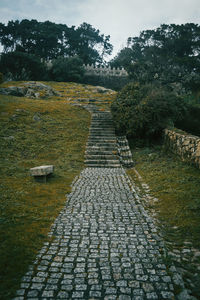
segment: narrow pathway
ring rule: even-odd
[[[93,115],[86,153],[86,167],[73,182],[72,191],[68,197],[66,205],[52,226],[49,236],[53,237],[52,242],[44,244],[35,261],[23,278],[15,300],[34,299],[103,299],[112,300],[117,299],[121,300],[164,299],[174,299],[174,286],[184,287],[181,278],[173,266],[169,270],[164,261],[165,252],[163,243],[152,220],[144,209],[125,170],[121,167],[117,152],[117,143],[109,112],[102,112],[92,108]]]

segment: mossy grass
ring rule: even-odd
[[[19,286],[20,280],[27,270],[28,266],[34,259],[36,254],[44,242],[48,240],[48,234],[51,225],[67,201],[65,196],[71,189],[70,185],[75,177],[84,167],[84,154],[90,123],[90,114],[84,108],[69,105],[65,97],[52,97],[48,99],[32,99],[0,95],[0,134],[1,140],[0,153],[1,165],[0,236],[0,279],[1,283],[0,294],[0,299],[12,299],[16,290]],[[29,169],[36,166],[53,164],[55,168],[54,175],[45,183],[35,182],[29,173]],[[64,94],[69,92],[69,86],[73,87],[70,92],[71,96],[76,95],[77,90],[82,89],[82,94],[87,97],[89,89],[84,90],[83,86],[72,83],[49,83],[58,90],[62,87]],[[23,82],[9,82],[1,86],[7,86],[23,84]]]
[[[200,178],[200,170],[191,165],[181,161],[179,158],[170,153],[165,152],[161,146],[157,145],[158,146],[136,148],[132,147],[133,158],[136,163],[136,169],[142,177],[144,182],[148,184],[152,195],[160,200],[153,204],[153,209],[155,209],[161,224],[164,229],[164,235],[165,239],[180,247],[182,247],[185,241],[191,242],[193,246],[200,249]],[[133,177],[135,181],[142,189],[142,186],[138,180],[133,169],[128,171],[129,175]]]
[[[53,100],[59,100],[64,101],[67,103],[71,103],[80,99],[84,100],[94,99],[98,101],[94,104],[103,109],[109,109],[111,104],[116,97],[117,93],[117,92],[113,91],[107,92],[100,92],[97,86],[88,85],[84,84],[79,84],[71,82],[57,82],[51,81],[45,82],[41,81],[41,82],[50,86],[60,93],[60,98],[59,96],[47,98],[48,101]],[[2,87],[17,86],[24,86],[24,84],[28,82],[25,81],[12,81],[8,82],[4,82],[1,86]],[[41,96],[45,99],[45,94],[43,97],[42,92],[40,92]]]

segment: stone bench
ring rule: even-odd
[[[34,177],[36,180],[41,182],[41,181],[46,183],[47,177],[47,176],[52,174],[54,170],[54,166],[52,165],[44,165],[46,166],[41,166],[35,167],[30,169],[30,175]]]

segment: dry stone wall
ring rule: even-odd
[[[84,83],[90,84],[93,85],[98,85],[113,89],[114,90],[119,90],[128,83],[130,82],[130,80],[128,76],[128,74],[124,68],[111,68],[110,66],[106,67],[106,66],[99,67],[92,65],[84,65],[85,72],[84,79]]]
[[[195,165],[199,168],[200,168],[200,137],[191,135],[183,131],[175,129],[171,130],[172,129],[165,129],[164,134],[165,138],[164,139],[164,147],[171,151],[175,154],[179,156],[183,161],[187,161]]]
[[[98,67],[94,65],[89,65],[89,64],[87,65],[83,65],[86,73],[86,75],[90,75],[95,76],[95,75],[108,76],[127,77],[128,77],[128,73],[127,72],[124,68],[112,68],[109,66],[102,66]]]

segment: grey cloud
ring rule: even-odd
[[[35,19],[42,21],[49,20],[53,22],[66,24],[69,26],[73,25],[77,26],[84,22],[89,23],[106,35],[111,34],[111,41],[115,48],[114,54],[118,51],[122,45],[126,46],[126,41],[129,36],[135,36],[139,35],[140,31],[148,29],[153,29],[164,23],[185,23],[190,22],[199,23],[200,9],[199,0],[17,0],[19,1],[13,0],[0,0],[0,12],[1,22],[5,23],[9,20],[14,19],[24,19],[22,18]]]

